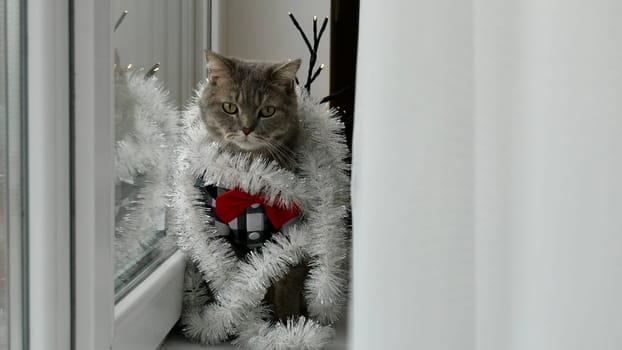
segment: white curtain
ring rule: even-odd
[[[461,1],[439,0],[361,1],[353,171],[354,268],[349,348],[358,350],[373,349],[545,350],[622,349],[622,0],[477,0]]]

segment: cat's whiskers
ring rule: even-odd
[[[294,165],[295,163],[295,154],[290,150],[286,147],[280,144],[276,143],[277,144],[271,144],[271,148],[272,146],[276,151],[282,155],[284,159],[288,162],[289,165]]]
[[[225,133],[223,139],[229,142],[233,139],[234,139],[236,135],[235,133],[227,132],[229,133]]]
[[[268,146],[275,147],[281,151],[284,155],[288,155],[290,157],[294,157],[295,153],[295,152],[290,149],[282,144],[276,141],[272,141],[272,140],[266,137],[258,135],[255,135],[255,138],[263,142],[263,144]]]
[[[276,142],[272,142],[268,138],[256,136],[256,138],[262,145],[267,152],[276,160],[280,162],[285,166],[293,166],[295,163],[295,153],[288,148],[281,144]]]

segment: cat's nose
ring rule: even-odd
[[[249,128],[243,127],[242,130],[245,135],[246,135],[250,134],[253,130],[253,128]]]

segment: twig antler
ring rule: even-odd
[[[128,12],[127,10],[124,10],[114,26],[114,31],[116,31],[121,24],[125,18],[127,16]]]
[[[310,93],[311,85],[316,78],[317,78],[324,67],[323,63],[314,71],[315,66],[317,62],[317,55],[321,38],[328,24],[328,17],[325,18],[318,33],[317,26],[317,17],[313,16],[313,46],[293,14],[289,12],[289,16],[293,23],[300,33],[310,53],[310,59],[306,82],[304,86],[308,93],[309,91]],[[298,78],[295,82],[299,83]]]

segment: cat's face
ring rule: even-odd
[[[282,63],[248,62],[221,56],[211,52],[206,52],[209,82],[200,100],[201,114],[211,138],[233,151],[250,152],[276,160],[282,164],[293,161],[293,154],[300,128],[297,113],[297,98],[294,86],[295,75],[300,65],[300,59]]]

